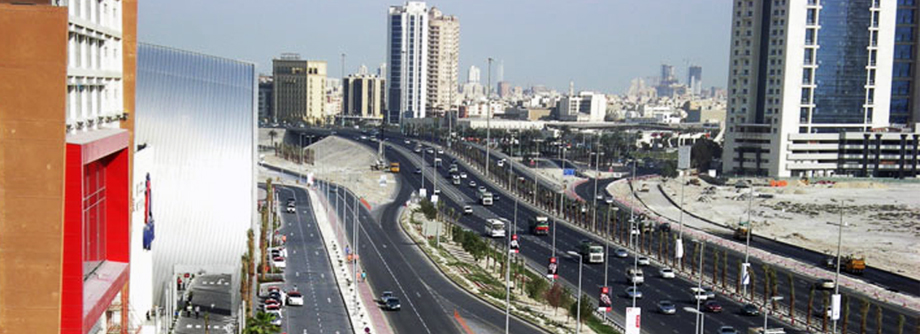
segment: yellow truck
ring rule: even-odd
[[[390,172],[395,173],[399,173],[400,171],[400,165],[398,162],[394,162],[390,164]]]

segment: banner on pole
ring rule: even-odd
[[[612,301],[609,292],[609,287],[605,286],[600,288],[599,302],[598,306],[597,311],[602,312],[610,312],[612,309]]]
[[[675,253],[675,258],[680,259],[683,257],[683,252],[684,252],[683,248],[682,239],[678,239],[676,240]]]
[[[641,318],[641,308],[637,307],[626,307],[626,324],[625,328],[626,332],[625,334],[640,334]]]
[[[831,319],[835,321],[840,319],[840,315],[841,295],[839,294],[834,294],[831,296],[832,306]]]
[[[557,260],[555,257],[551,257],[550,256],[549,261],[547,268],[547,272],[546,277],[551,279],[555,279],[559,277],[558,276],[557,272],[558,268]]]
[[[750,284],[750,275],[749,271],[750,263],[742,263],[742,268],[741,272],[742,284],[746,286]]]

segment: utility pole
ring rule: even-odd
[[[341,78],[342,88],[344,92],[345,68],[346,54],[343,52],[341,55]],[[340,113],[341,121],[341,125],[344,129],[345,125],[345,114],[344,105]]]

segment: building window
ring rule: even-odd
[[[83,214],[83,252],[84,276],[88,275],[100,265],[106,258],[106,199],[105,166],[101,161],[96,161],[84,166],[84,181]]]
[[[805,40],[805,44],[808,45],[815,45],[815,29],[806,29]]]

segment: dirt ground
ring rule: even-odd
[[[866,257],[867,264],[920,279],[920,247],[916,247],[920,237],[920,183],[885,183],[866,181],[848,181],[829,184],[807,184],[791,181],[787,187],[758,186],[754,188],[751,218],[754,223],[753,233],[829,254],[836,253],[839,223],[843,212],[842,254],[854,254]],[[701,181],[699,186],[687,185],[684,190],[684,200],[687,210],[701,217],[728,225],[735,224],[741,220],[747,220],[749,189],[737,189],[732,186],[712,186]],[[680,179],[672,179],[662,184],[668,196],[678,202],[680,194]],[[768,180],[758,180],[767,184]]]

